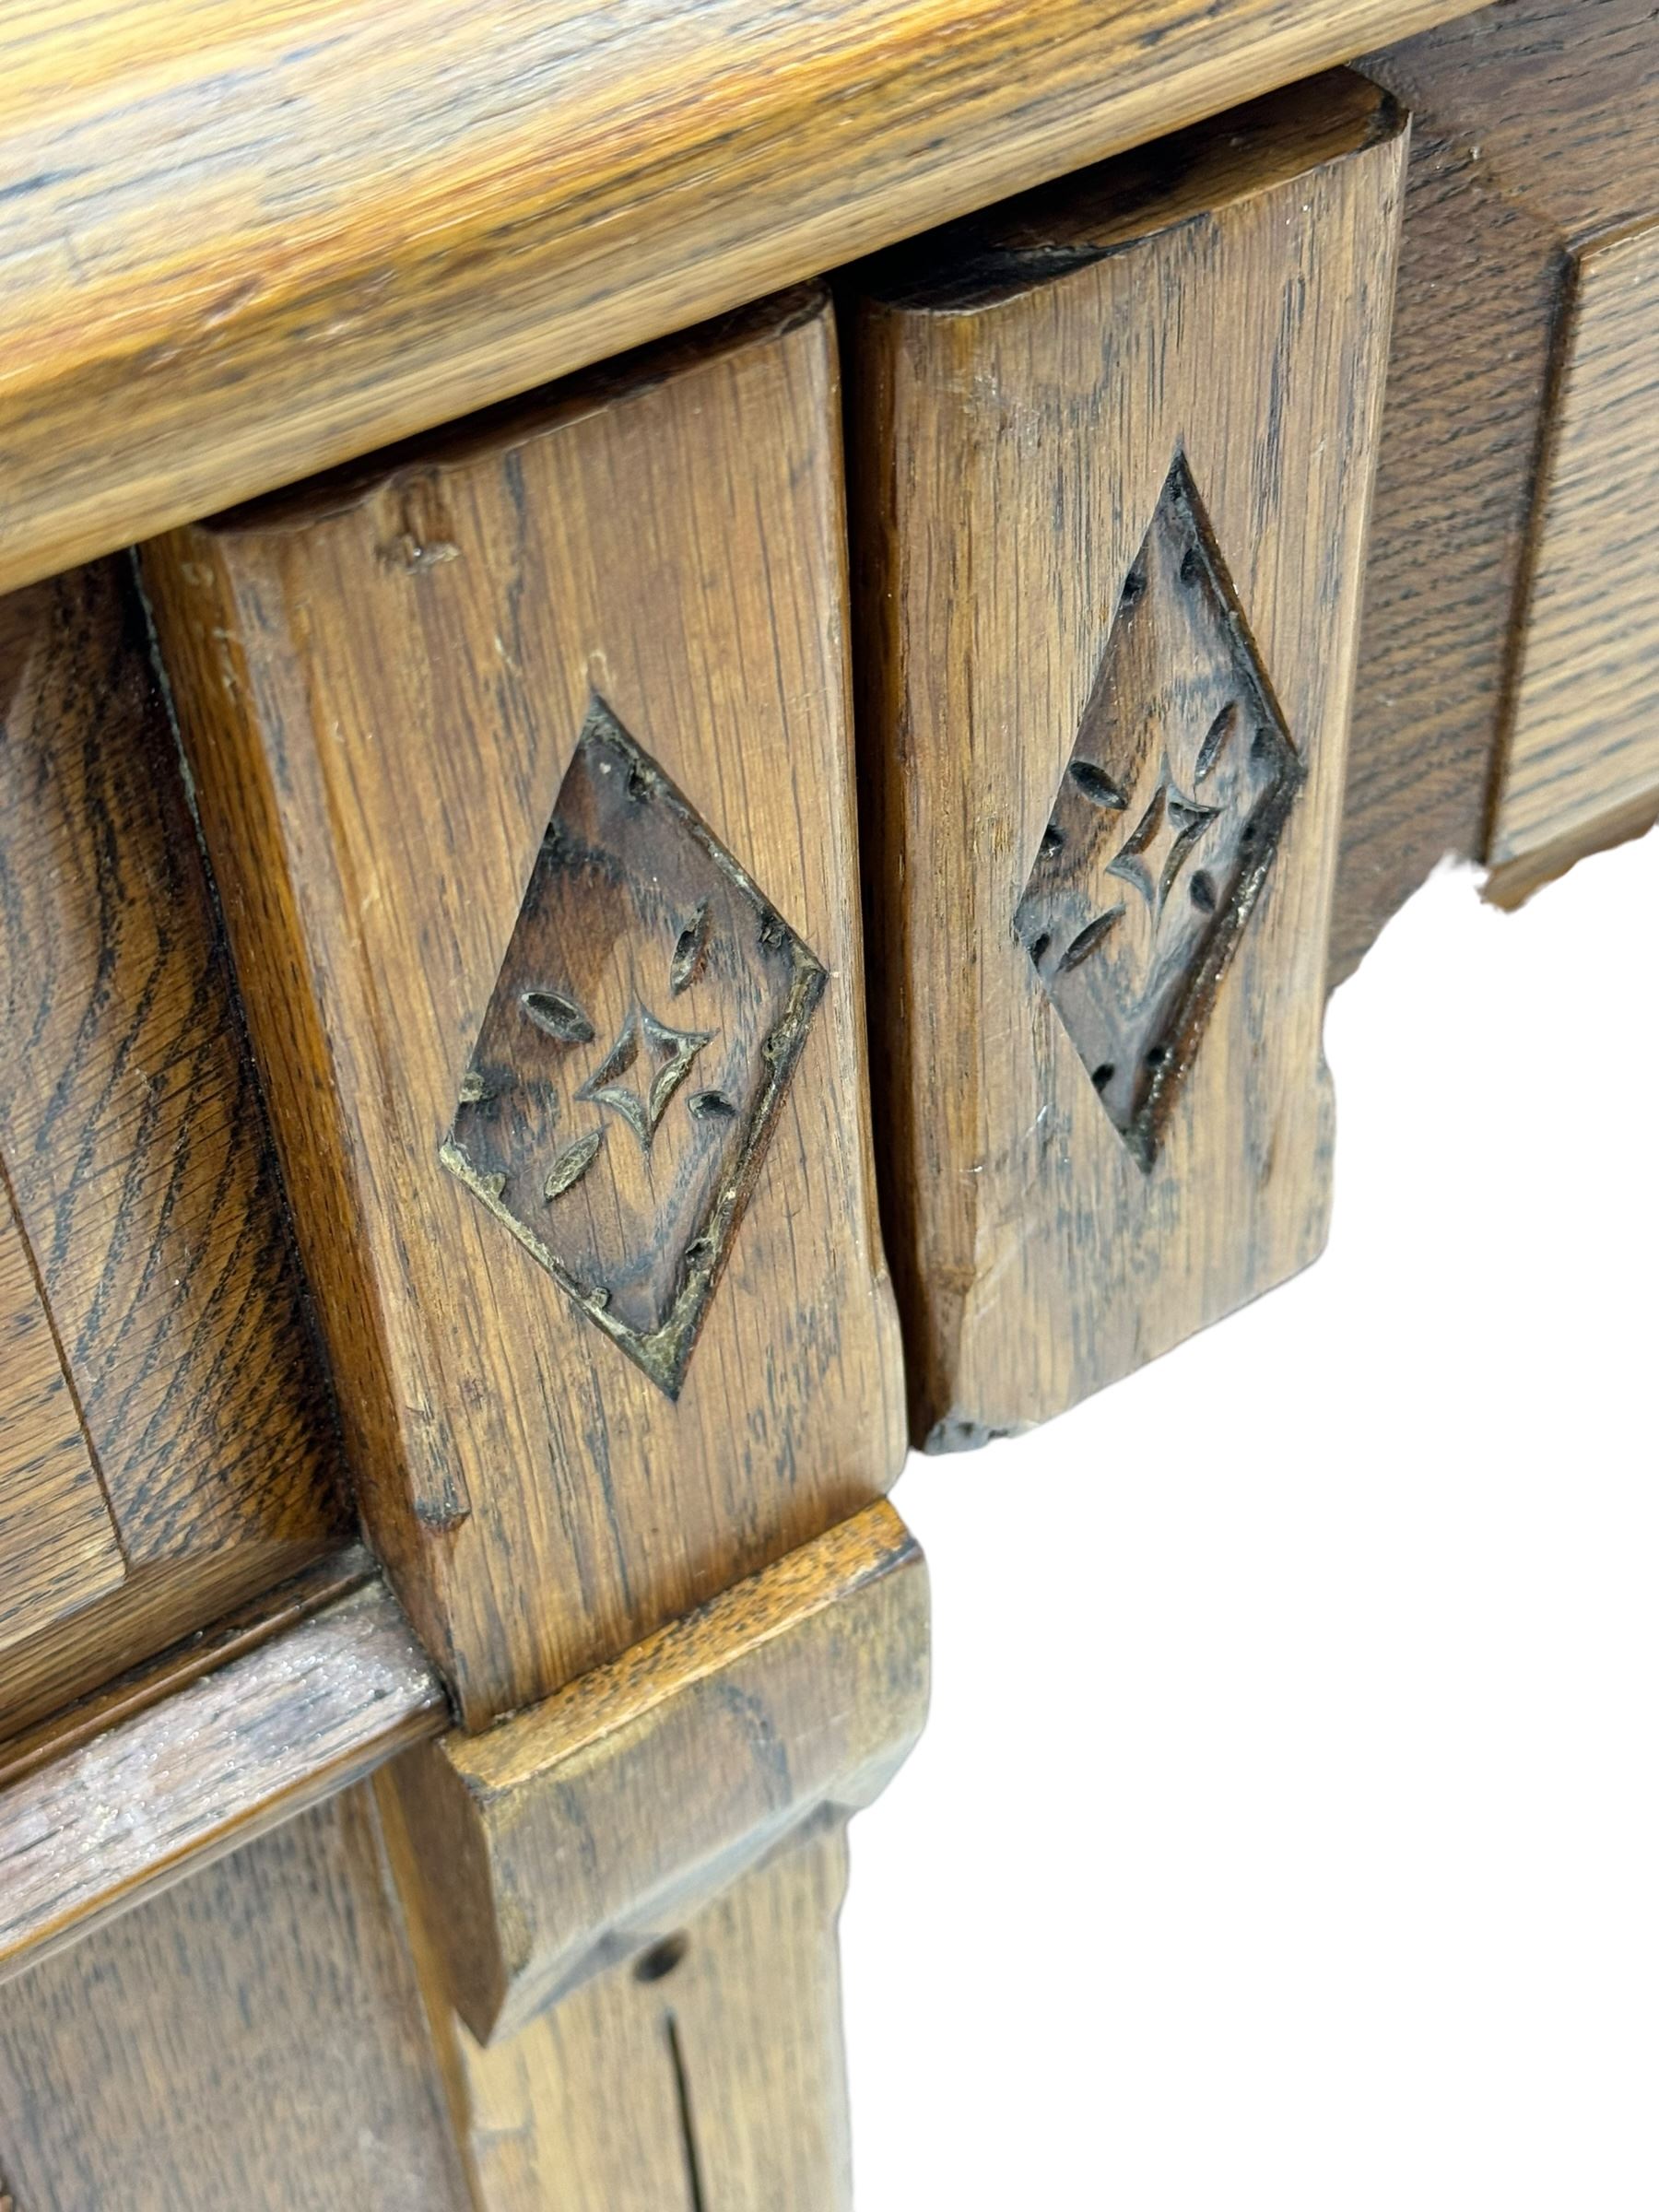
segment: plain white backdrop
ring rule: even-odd
[[[1659,2206],[1659,1428],[1654,1404],[1659,1232],[1659,834],[1583,865],[1512,917],[1481,905],[1471,871],[1442,872],[1394,922],[1328,1012],[1338,1118],[1335,1224],[1325,1257],[1295,1282],[1059,1421],[969,1457],[912,1462],[896,1497],[931,1560],[936,1657],[930,1731],[885,1798],[854,1824],[844,1965],[859,2212],[1098,2207],[1112,2212],[1633,2212]]]

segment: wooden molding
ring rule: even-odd
[[[699,320],[1474,5],[1466,0],[1230,0],[1205,9],[1146,0],[1102,10],[1093,0],[410,0],[392,12],[337,0],[24,2],[0,29],[0,440],[7,463],[0,524],[0,588],[25,582],[332,465]]]
[[[447,1998],[480,2042],[498,2042],[594,1972],[650,1948],[780,1841],[825,1807],[849,1813],[875,1798],[920,1735],[927,1697],[927,1588],[921,1553],[891,1507],[876,1505],[536,1706],[474,1736],[455,1731],[398,1761],[384,1779],[399,1798]]]
[[[187,1674],[170,1693],[28,1767],[0,1790],[0,1980],[18,1972],[169,1884],[344,1786],[447,1721],[442,1689],[384,1585],[376,1579],[197,1676]]]

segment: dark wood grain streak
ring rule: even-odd
[[[0,1154],[130,1572],[124,1590],[13,1653],[0,1701],[0,1727],[16,1726],[293,1572],[334,1542],[341,1525],[332,1414],[304,1315],[286,1214],[192,820],[135,606],[118,568],[105,563],[0,600]]]

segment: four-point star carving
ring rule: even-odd
[[[1108,871],[1133,885],[1157,917],[1176,884],[1186,860],[1218,810],[1185,797],[1175,784],[1166,763],[1157,788],[1137,826],[1108,865]]]
[[[1098,675],[1015,918],[1015,927],[1104,1108],[1139,1166],[1149,1171],[1179,1084],[1197,1048],[1224,973],[1260,893],[1303,774],[1183,458],[1178,455],[1123,591]]]
[[[621,1114],[633,1130],[643,1150],[649,1151],[662,1116],[701,1050],[712,1041],[715,1031],[677,1031],[635,1003],[613,1045],[594,1073],[576,1089],[576,1098],[607,1107]],[[633,1073],[638,1088],[621,1079]]]
[[[600,700],[592,701],[525,884],[521,911],[464,1072],[441,1159],[587,1317],[669,1396],[677,1395],[828,979],[809,949],[652,758]]]

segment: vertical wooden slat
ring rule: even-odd
[[[1359,78],[1325,77],[947,232],[865,278],[856,351],[857,549],[862,586],[878,1100],[918,1442],[956,1449],[1051,1416],[1281,1280],[1321,1249],[1329,1201],[1330,1100],[1320,1042],[1363,542],[1390,306],[1406,127],[1391,101]]]
[[[902,1445],[897,1345],[870,1178],[846,648],[836,372],[828,305],[810,292],[284,502],[223,518],[150,548],[147,572],[373,1538],[472,1724],[544,1693],[865,1503],[891,1480]]]

